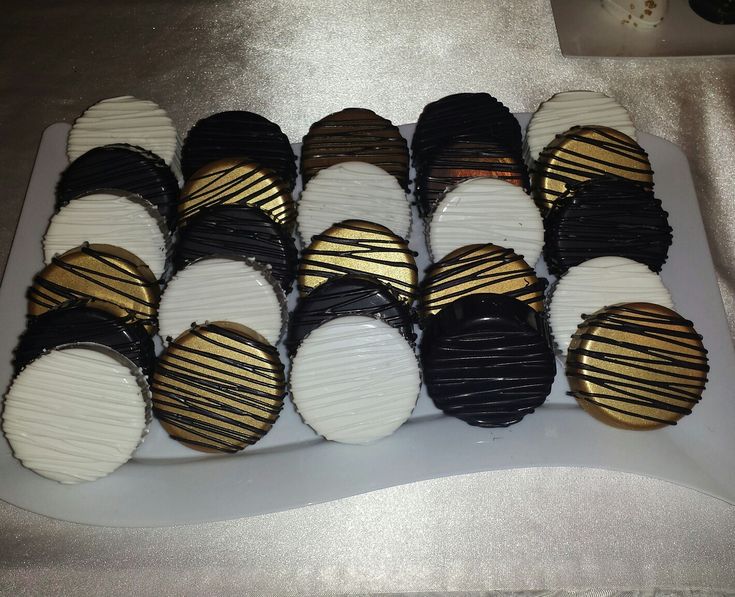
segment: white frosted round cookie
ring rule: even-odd
[[[171,239],[162,219],[154,208],[138,196],[111,191],[91,194],[76,198],[60,209],[51,219],[43,240],[44,256],[45,263],[49,264],[54,256],[81,245],[85,242],[112,245],[122,248],[134,254],[146,264],[157,278],[161,279],[165,271],[170,250]]]
[[[520,187],[499,179],[478,178],[461,182],[441,200],[434,212],[428,227],[428,242],[432,260],[439,261],[452,251],[461,247],[473,244],[493,244],[511,249],[532,266],[537,262],[543,246],[544,234],[543,222],[539,211],[534,202]]]
[[[668,0],[602,0],[601,4],[603,8],[620,21],[623,25],[627,25],[634,29],[645,30],[649,30],[658,26],[664,18],[668,8]]]
[[[555,343],[564,355],[567,351],[572,337],[583,320],[583,315],[590,315],[602,308],[620,303],[639,302],[653,303],[669,308],[673,308],[673,303],[669,292],[661,280],[660,276],[652,271],[644,264],[622,257],[605,256],[592,259],[571,268],[559,279],[552,291],[549,312],[549,319]]]
[[[290,378],[290,388],[293,401],[305,422],[326,439],[350,444],[364,444],[390,435],[408,419],[416,403],[420,387],[420,374],[417,360],[411,347],[398,330],[383,321],[364,316],[346,316],[331,320],[315,329],[305,338],[292,362]]]
[[[89,107],[74,123],[68,137],[67,146],[67,155],[71,162],[87,151],[96,147],[116,143],[125,143],[141,147],[155,153],[169,165],[176,176],[181,180],[180,157],[180,139],[172,121],[164,110],[152,101],[138,99],[131,96],[121,96],[103,100]]]
[[[636,131],[630,115],[627,110],[614,99],[600,92],[581,90],[558,93],[542,103],[532,116],[527,126],[523,147],[524,157],[530,169],[541,152],[556,136],[565,132],[574,126],[597,125],[611,127],[636,140]]]
[[[275,346],[279,340],[285,323],[285,297],[283,291],[261,267],[244,260],[213,257],[199,260],[190,264],[175,274],[166,287],[161,298],[159,309],[159,334],[164,342],[169,338],[174,339],[190,328],[193,323],[202,324],[208,321],[228,321],[246,326],[262,335],[270,343]]]
[[[337,222],[353,219],[370,221],[387,227],[398,236],[407,239],[411,228],[411,214],[410,205],[403,190],[395,178],[380,167],[368,163],[355,161],[340,163],[324,169],[309,181],[298,202],[298,231],[305,244],[309,243],[313,237],[327,229]]]
[[[129,460],[147,429],[150,392],[139,370],[133,370],[131,363],[111,351],[89,345],[76,347],[57,349],[41,356],[26,367],[17,375],[6,395],[3,416],[3,429],[15,455],[26,467],[47,478],[68,484],[94,480],[107,475]]]

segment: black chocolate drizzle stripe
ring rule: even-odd
[[[417,268],[406,242],[392,233],[371,228],[363,228],[357,225],[342,223],[341,228],[365,233],[367,238],[344,238],[325,233],[313,237],[311,245],[303,252],[299,266],[299,276],[310,276],[326,279],[348,273],[362,273],[369,275],[390,286],[400,295],[412,302],[416,297],[416,286],[398,277],[382,273],[378,274],[367,271],[361,264],[375,264],[388,266],[396,270],[409,270],[417,273]],[[343,265],[330,263],[320,257],[341,257],[349,264]],[[327,242],[340,247],[332,249],[314,249],[315,245]],[[392,258],[390,254],[398,254],[412,257],[408,262],[402,262]],[[299,289],[305,292],[311,288],[300,284]]]
[[[654,271],[659,271],[666,260],[669,247],[672,241],[672,230],[659,200],[655,198],[652,192],[633,182],[621,179],[607,177],[587,181],[574,187],[556,201],[545,221],[545,260],[554,273],[563,273],[571,267],[594,257],[612,255],[629,258],[646,264]]]
[[[591,147],[589,151],[584,148],[575,151],[563,146],[552,146],[542,151],[537,162],[536,173],[534,178],[537,191],[543,194],[558,197],[563,192],[542,185],[540,181],[544,178],[570,184],[597,176],[603,176],[611,172],[627,178],[626,173],[636,177],[653,175],[647,154],[637,143],[624,141],[603,130],[593,129],[604,139],[597,139],[569,131],[562,136],[566,139],[570,139]],[[600,158],[598,149],[602,149],[610,155],[609,159]],[[628,163],[622,164],[615,161],[614,157],[623,157]]]
[[[207,182],[199,188],[187,195],[183,195],[179,201],[179,215],[182,220],[188,218],[204,209],[227,204],[245,204],[262,209],[276,220],[291,221],[294,215],[286,203],[268,208],[267,204],[277,200],[282,191],[278,186],[269,170],[260,166],[249,172],[244,172],[231,180],[225,178],[245,162],[240,163],[199,177],[192,177],[189,182],[202,180]],[[259,190],[254,187],[269,178],[275,181]],[[239,196],[238,201],[232,200]]]
[[[227,452],[235,452],[258,441],[270,428],[277,418],[282,408],[284,393],[283,369],[274,348],[211,324],[205,327],[206,335],[198,327],[190,332],[212,346],[211,350],[195,350],[174,341],[159,360],[153,384],[154,398],[154,412],[159,419],[174,428],[196,436],[194,440],[173,434],[180,441],[209,449]],[[218,338],[222,338],[239,341],[237,347],[233,347]],[[260,351],[265,351],[270,358],[260,357]],[[239,373],[233,373],[227,367],[234,367]],[[245,359],[257,361],[245,363]]]
[[[575,336],[609,346],[614,350],[627,349],[633,354],[620,354],[605,350],[570,349],[567,361],[567,376],[598,385],[602,390],[594,392],[576,391],[572,393],[578,400],[584,400],[601,408],[660,423],[677,424],[655,415],[657,411],[672,412],[684,415],[692,413],[690,406],[698,402],[707,380],[700,374],[708,371],[707,352],[700,344],[701,337],[694,331],[669,330],[662,326],[676,325],[691,329],[692,323],[682,318],[644,311],[625,306],[601,312],[587,319]],[[630,336],[630,340],[622,341],[587,331],[598,328]],[[625,405],[652,409],[650,414],[637,413]],[[660,374],[657,380],[646,379],[644,374],[653,372]],[[651,341],[666,341],[666,347],[651,346]],[[693,373],[675,373],[668,368],[680,368]],[[671,404],[673,399],[680,404]]]
[[[500,248],[491,254],[479,254],[473,249],[464,251],[450,259],[444,259],[430,268],[423,283],[422,308],[425,311],[438,309],[451,303],[460,297],[482,290],[493,294],[493,286],[504,284],[513,280],[520,280],[527,277],[536,277],[535,271],[529,266],[511,272],[504,269],[510,264],[519,262],[525,263],[522,258],[509,249]],[[538,302],[542,299],[547,282],[539,278],[533,284],[519,285],[517,289],[501,293],[530,305]],[[433,298],[427,296],[428,292],[438,293],[456,288],[456,291],[444,293]]]

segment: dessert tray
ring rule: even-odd
[[[156,421],[132,460],[113,474],[90,484],[60,485],[21,467],[4,438],[0,443],[0,498],[28,510],[62,520],[109,526],[159,526],[231,519],[294,508],[420,480],[482,471],[531,467],[569,466],[617,470],[664,479],[735,503],[735,467],[731,466],[735,448],[735,356],[687,159],[678,147],[658,137],[641,133],[638,140],[648,153],[655,173],[656,195],[661,198],[674,231],[674,241],[661,275],[673,296],[677,311],[693,321],[709,352],[711,372],[701,403],[676,426],[648,432],[625,431],[607,426],[587,415],[567,393],[568,387],[561,362],[552,392],[544,405],[517,425],[504,429],[475,428],[436,410],[424,389],[409,421],[391,436],[365,447],[324,441],[302,422],[289,399],[276,425],[259,443],[236,455],[206,455],[192,451],[168,437]],[[71,125],[58,122],[44,131],[0,291],[0,376],[4,393],[10,380],[12,351],[23,328],[26,310],[25,288],[42,265],[41,239],[54,208],[54,190],[60,173],[67,165],[66,138]],[[422,224],[415,212],[410,245],[417,252],[420,272],[429,266]],[[414,125],[403,125],[400,132],[410,141]],[[542,261],[537,266],[538,275],[548,275]],[[518,114],[524,129],[530,115]],[[292,308],[296,298],[294,291],[288,299]],[[289,362],[281,347],[282,361]]]

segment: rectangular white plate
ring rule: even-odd
[[[711,376],[701,404],[677,426],[650,432],[621,431],[601,424],[582,411],[567,394],[568,386],[560,370],[547,403],[519,424],[506,429],[478,429],[439,413],[423,389],[412,418],[392,436],[369,446],[342,445],[321,440],[301,421],[289,400],[277,424],[261,442],[237,455],[208,456],[188,449],[167,437],[157,422],[132,461],[108,477],[92,483],[64,487],[26,470],[13,457],[6,441],[0,442],[0,499],[51,517],[84,523],[115,526],[157,526],[229,519],[288,509],[424,479],[486,470],[551,466],[577,466],[626,471],[666,479],[735,503],[735,469],[731,463],[735,450],[735,357],[687,160],[681,150],[663,139],[640,133],[641,144],[649,153],[655,173],[656,193],[663,201],[676,235],[662,275],[681,314],[693,320],[710,352]],[[11,377],[11,353],[24,325],[26,307],[25,290],[42,264],[41,239],[54,208],[54,189],[60,172],[67,166],[65,147],[69,125],[60,122],[49,127],[43,135],[0,291],[0,378],[5,389]],[[414,214],[411,248],[420,252],[418,263],[422,272],[428,264],[421,220]],[[400,129],[410,141],[413,124]],[[517,115],[524,129],[529,115]],[[547,275],[542,262],[538,273]]]
[[[735,54],[735,24],[727,25],[714,24],[697,15],[689,6],[688,0],[669,0],[669,9],[660,25],[650,30],[638,30],[629,25],[623,25],[620,20],[602,8],[600,0],[552,0],[552,7],[561,50],[565,56],[647,57],[678,57],[708,55],[722,56]]]

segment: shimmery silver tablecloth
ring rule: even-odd
[[[530,111],[555,91],[581,88],[598,89],[616,97],[633,112],[638,127],[680,145],[689,156],[718,271],[731,327],[735,331],[735,222],[730,213],[735,200],[735,61],[731,59],[564,59],[559,52],[550,8],[544,0],[283,0],[225,1],[27,2],[7,0],[0,15],[0,173],[3,213],[0,223],[0,247],[5,261],[41,131],[52,122],[70,120],[97,99],[124,94],[153,99],[166,107],[183,132],[200,117],[221,110],[243,108],[262,113],[279,124],[296,141],[317,118],[347,106],[366,106],[399,123],[414,121],[425,102],[464,89],[489,91],[515,111]],[[155,530],[102,529],[57,522],[0,503],[0,592],[11,594],[240,594],[345,593],[514,589],[735,587],[735,507],[664,482],[619,473],[566,469],[487,473],[419,483],[283,513],[223,523]]]

